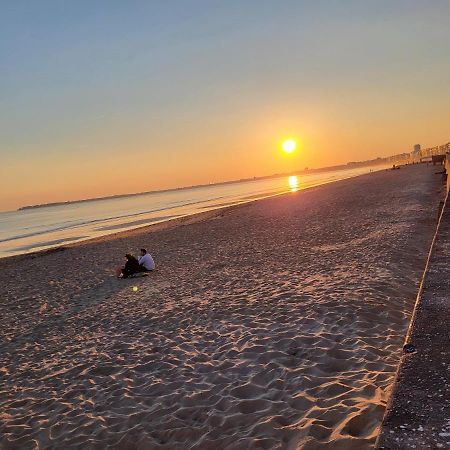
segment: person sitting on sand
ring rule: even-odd
[[[155,269],[155,265],[154,261],[152,257],[147,251],[146,249],[142,248],[140,250],[141,255],[138,260],[139,264],[143,270],[141,271],[149,272],[154,270]]]
[[[142,272],[142,268],[136,258],[130,254],[126,254],[125,256],[126,260],[125,265],[124,267],[119,267],[116,271],[116,275],[119,279],[121,277],[123,278],[127,278],[136,273]]]

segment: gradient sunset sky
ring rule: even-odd
[[[425,147],[449,142],[450,56],[450,1],[363,1],[240,0],[124,1],[3,1],[0,17],[0,139],[1,173],[0,210],[13,209],[23,205],[68,200],[228,180],[373,158],[411,150],[416,142]],[[288,157],[280,152],[280,140],[295,136],[301,145],[298,151]]]

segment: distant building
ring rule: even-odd
[[[421,150],[421,145],[419,144],[415,144],[417,145],[414,145],[413,149],[413,153],[419,153]]]

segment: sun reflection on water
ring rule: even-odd
[[[288,179],[288,184],[291,192],[297,192],[298,190],[299,185],[299,181],[297,176],[289,176]]]

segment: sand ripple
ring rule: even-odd
[[[1,262],[2,285],[0,289],[4,318],[0,358],[0,447],[7,449],[57,448],[182,449],[365,449],[374,444],[434,226],[437,181],[429,168],[416,167],[376,174],[225,211],[215,220],[151,233],[143,231],[30,259],[13,259]],[[127,248],[139,248],[141,242],[153,249],[161,270],[147,279],[120,282],[109,277],[97,258],[113,262]],[[19,286],[12,276],[18,261],[24,274]]]

